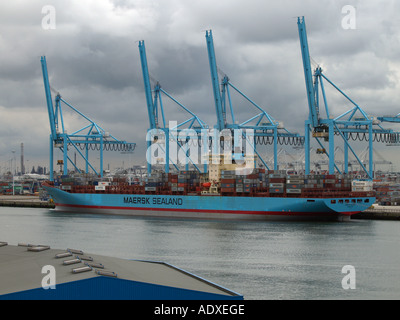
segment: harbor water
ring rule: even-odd
[[[21,242],[48,245],[58,249],[74,248],[90,253],[129,259],[164,261],[244,295],[245,300],[297,299],[400,299],[400,221],[352,220],[348,222],[276,222],[208,221],[133,217],[63,213],[43,208],[22,208],[0,207],[0,240],[16,245]],[[342,271],[344,266],[352,266]]]

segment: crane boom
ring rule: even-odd
[[[49,82],[47,67],[46,58],[47,57],[43,56],[41,58],[41,63],[43,76],[44,84],[46,99],[49,118],[51,131],[52,139],[56,139],[57,135],[57,132],[55,124],[56,123],[53,104],[52,101],[51,90]]]
[[[149,76],[147,60],[145,46],[143,39],[142,41],[139,41],[139,47],[141,62],[143,76],[145,92],[148,111],[150,125],[150,129],[154,129],[158,126],[157,125],[154,113],[154,106],[152,97],[152,93],[150,81],[150,76]]]
[[[400,114],[399,114],[395,116],[386,116],[378,117],[377,119],[382,122],[389,122],[396,123],[400,123]]]
[[[220,131],[226,128],[226,122],[223,110],[219,85],[218,73],[215,53],[212,34],[211,30],[206,31],[206,35],[208,54],[210,66],[212,84],[214,96],[215,105],[217,116],[217,127]]]
[[[315,92],[313,84],[313,77],[310,59],[308,43],[306,30],[305,21],[304,17],[300,18],[299,16],[298,21],[298,28],[301,48],[302,56],[305,78],[307,94],[308,103],[309,107],[309,116],[311,123],[314,128],[319,126],[319,114],[317,105],[315,99]]]

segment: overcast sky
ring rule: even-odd
[[[138,40],[145,40],[150,74],[175,98],[194,112],[212,128],[216,123],[205,35],[205,31],[212,28],[218,67],[229,76],[231,82],[276,119],[284,122],[286,129],[304,134],[304,120],[309,116],[297,26],[297,16],[305,16],[312,60],[322,66],[325,74],[371,115],[395,115],[399,114],[400,60],[400,1],[393,0],[381,1],[369,0],[357,1],[309,0],[303,1],[237,0],[93,0],[87,1],[14,0],[0,2],[0,164],[2,173],[9,165],[14,149],[19,164],[20,144],[24,143],[27,170],[39,164],[48,166],[50,131],[40,61],[42,55],[46,56],[51,86],[61,93],[63,98],[119,139],[138,143],[135,156],[119,155],[115,163],[144,163],[145,137],[148,120],[138,46]],[[327,89],[330,113],[336,116],[353,107],[333,91]],[[237,119],[245,120],[256,114],[254,108],[244,103],[236,103],[235,108]],[[185,117],[175,105],[166,103],[167,119],[179,121]],[[389,160],[395,162],[400,148],[387,148],[381,145],[376,148]],[[349,15],[341,9],[347,5],[355,7],[354,29],[345,28]],[[80,122],[64,107],[66,125],[70,133]],[[45,6],[52,6],[55,10],[55,20],[50,21]],[[383,125],[399,130],[395,125]],[[54,158],[62,158],[57,151]],[[55,28],[48,28],[50,22]]]

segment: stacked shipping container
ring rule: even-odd
[[[254,170],[249,174],[245,174],[241,171],[231,170],[221,170],[220,181],[210,181],[207,173],[200,173],[194,170],[182,171],[175,173],[166,173],[162,171],[154,171],[146,178],[131,185],[123,178],[108,179],[108,181],[100,181],[96,180],[89,183],[81,183],[76,179],[64,177],[54,183],[60,184],[63,190],[74,192],[89,192],[92,188],[94,192],[105,193],[157,194],[198,195],[210,193],[210,187],[215,187],[216,192],[222,195],[243,196],[288,197],[307,197],[330,196],[334,197],[336,192],[363,192],[371,190],[370,185],[363,182],[353,182],[352,176],[337,174],[287,175],[285,171],[268,171],[259,168]]]

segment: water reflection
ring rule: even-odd
[[[15,244],[22,242],[48,244],[52,247],[63,249],[70,247],[93,253],[123,258],[165,261],[199,275],[244,295],[246,299],[353,299],[400,298],[400,280],[398,268],[400,261],[398,246],[400,242],[400,222],[354,220],[347,222],[250,222],[214,221],[150,218],[87,214],[65,213],[44,209],[2,208],[0,210],[0,240]],[[347,292],[341,287],[342,267],[348,264],[355,266],[357,273],[357,290]]]

